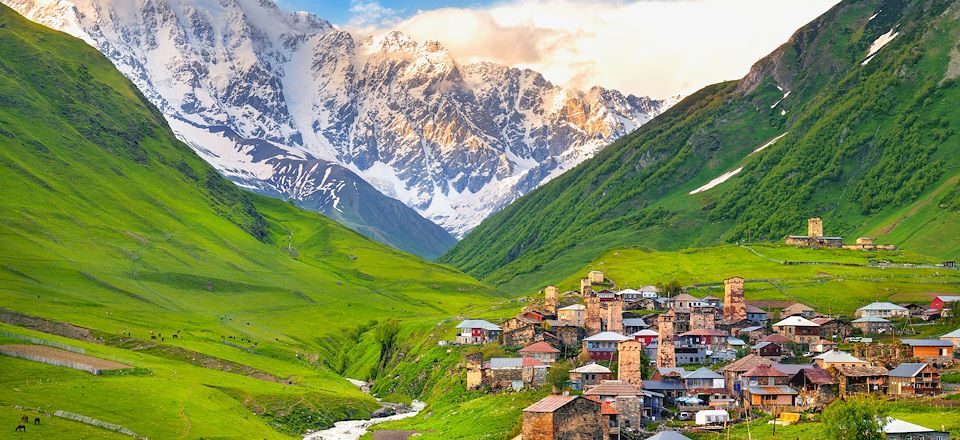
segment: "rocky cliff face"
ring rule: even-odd
[[[418,42],[397,31],[360,39],[312,15],[282,11],[270,0],[222,0],[204,3],[177,0],[1,0],[29,18],[83,38],[108,56],[164,113],[175,132],[230,179],[250,189],[294,200],[335,217],[344,207],[333,202],[338,189],[330,186],[328,169],[345,178],[344,188],[369,184],[457,236],[467,232],[489,214],[591,156],[602,147],[665,110],[667,103],[599,88],[582,91],[555,86],[535,72],[485,63],[461,65],[438,42]],[[357,204],[390,205],[374,195]],[[414,221],[412,212],[400,221]],[[353,216],[361,223],[370,223],[360,216]],[[430,229],[421,223],[413,229]]]

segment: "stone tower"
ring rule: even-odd
[[[640,388],[642,385],[642,346],[640,342],[632,339],[621,341],[618,345],[618,379]]]
[[[734,322],[746,319],[746,312],[744,296],[744,280],[740,277],[733,277],[724,280],[724,285],[725,291],[723,317],[725,321]]]
[[[676,367],[674,322],[676,318],[675,311],[672,309],[665,313],[658,316],[658,335],[657,358],[657,368],[672,368]]]
[[[809,218],[808,221],[808,237],[824,237],[822,218]]]
[[[715,329],[715,309],[712,307],[698,307],[691,310],[690,321],[690,330],[699,329],[704,329],[711,330]]]
[[[592,295],[585,298],[585,319],[584,324],[586,331],[586,335],[590,336],[601,332],[602,317],[601,316],[600,299],[597,297]]]
[[[559,292],[557,286],[548,286],[544,289],[545,295],[545,300],[546,312],[551,315],[556,315],[559,302]]]
[[[622,334],[624,330],[622,318],[623,304],[623,298],[618,296],[614,301],[610,301],[606,303],[606,326],[605,330]]]
[[[580,291],[582,296],[586,298],[592,294],[592,283],[589,278],[582,278],[580,281]]]

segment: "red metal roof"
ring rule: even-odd
[[[750,369],[750,370],[743,374],[744,377],[787,377],[788,375],[776,369],[771,365],[761,364],[763,365],[757,365]]]
[[[527,346],[520,350],[519,353],[560,353],[560,351],[549,344],[541,341]]]

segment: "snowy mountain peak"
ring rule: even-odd
[[[342,167],[342,179],[362,179],[458,236],[463,234],[501,207],[586,159],[613,140],[644,123],[667,108],[665,102],[596,87],[585,91],[555,86],[537,72],[484,62],[460,65],[439,41],[418,42],[402,32],[392,31],[359,39],[308,13],[283,11],[271,0],[0,0],[37,22],[69,32],[95,45],[160,108],[177,134],[232,180],[259,192],[304,201],[321,193],[331,203],[316,203],[316,209],[335,216],[344,203],[332,203],[339,185],[331,185],[318,161]]]

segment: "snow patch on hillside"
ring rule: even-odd
[[[740,167],[732,171],[725,173],[718,177],[712,180],[706,184],[694,190],[689,192],[688,194],[692,195],[707,191],[723,183],[739,173],[743,170],[743,167]]]
[[[790,132],[788,131],[774,138],[752,152],[749,154],[751,155],[755,154],[769,147],[785,136]],[[785,116],[785,111],[781,113]]]
[[[873,58],[877,52],[899,35],[899,32],[895,32],[894,29],[890,29],[888,32],[878,37],[871,45],[869,49],[865,60],[860,64],[863,66],[868,64]]]

